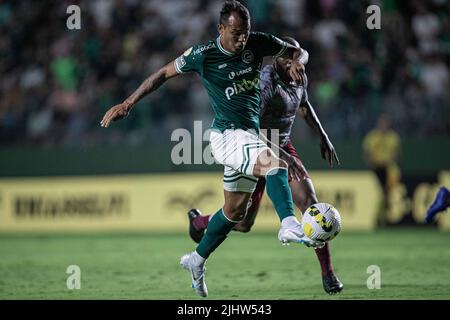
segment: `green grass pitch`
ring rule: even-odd
[[[300,245],[281,246],[277,239],[276,232],[241,234],[234,232],[222,246],[216,251],[207,264],[207,282],[210,293],[208,299],[291,299],[450,299],[450,234],[428,229],[396,229],[365,233],[344,232],[331,242],[331,250],[335,270],[345,286],[341,295],[327,296],[322,288],[319,264],[313,250]],[[186,234],[176,234],[149,233],[145,234],[96,234],[42,235],[0,235],[0,299],[199,299],[190,287],[190,275],[178,265],[180,256],[196,247]],[[66,284],[67,277],[66,270],[69,265],[78,265],[81,269],[81,290],[68,290]],[[381,289],[368,290],[367,283],[367,267],[375,264],[381,268]]]

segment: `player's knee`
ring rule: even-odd
[[[278,167],[287,169],[288,167],[288,166],[287,162],[281,159],[277,159],[279,160],[278,163]]]
[[[284,169],[288,170],[288,165],[284,160],[280,159],[277,159],[273,161],[271,166],[269,170],[268,168],[268,172],[271,171],[272,171],[272,174],[274,174],[279,171],[275,169],[281,168]]]
[[[271,152],[267,151],[266,152],[262,152],[258,158],[258,160],[254,170],[255,175],[258,176],[262,173],[265,174],[265,172],[270,171],[276,168],[283,168],[287,169],[288,168],[288,164],[283,160],[279,158]]]

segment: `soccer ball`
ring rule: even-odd
[[[325,243],[326,242],[331,240],[337,236],[341,229],[341,218],[338,210],[328,203],[318,203],[311,206],[303,213],[301,224],[302,232],[311,240]]]

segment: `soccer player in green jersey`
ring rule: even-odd
[[[308,81],[300,85],[292,82],[287,73],[292,59],[276,58],[272,64],[267,65],[262,69],[260,77],[261,100],[260,105],[260,126],[262,130],[266,130],[270,138],[271,130],[275,129],[276,138],[272,136],[270,140],[271,144],[278,143],[281,158],[289,163],[289,182],[294,203],[301,212],[305,212],[308,207],[319,202],[313,186],[313,182],[301,160],[291,140],[291,132],[297,115],[301,116],[312,130],[320,137],[320,149],[323,158],[327,160],[331,168],[333,163],[340,164],[336,151],[312,106],[309,100],[307,91]],[[328,241],[323,248],[316,248],[315,252],[320,263],[322,274],[322,281],[325,292],[332,294],[342,291],[343,285],[334,272],[331,261],[330,247]],[[252,227],[257,216],[265,189],[265,179],[260,177],[249,202],[247,212],[243,220],[232,229],[242,232],[249,232]],[[212,215],[202,215],[200,209],[192,209],[188,211],[189,223],[189,235],[195,242],[199,243],[204,235]],[[291,37],[282,37],[283,40],[295,46],[300,47],[299,43]],[[301,59],[306,66],[308,60],[308,54],[305,49]]]
[[[209,256],[225,239],[234,226],[245,217],[248,202],[256,186],[258,177],[264,177],[266,181],[266,190],[275,208],[281,222],[281,226],[278,237],[282,243],[297,242],[312,246],[319,246],[323,244],[310,242],[301,231],[300,224],[295,216],[291,192],[288,181],[288,164],[282,160],[258,137],[260,95],[259,76],[264,56],[293,58],[288,74],[292,80],[301,83],[305,81],[303,75],[304,67],[300,60],[302,50],[270,34],[250,32],[250,13],[239,1],[232,0],[224,3],[220,13],[219,36],[205,44],[191,47],[175,60],[169,63],[147,78],[133,94],[122,103],[111,108],[104,116],[101,122],[101,127],[108,127],[112,121],[126,117],[141,98],[157,89],[168,79],[187,72],[194,72],[198,74],[209,96],[211,105],[215,114],[210,137],[211,151],[216,161],[224,165],[224,194],[225,202],[209,222],[207,231],[195,250],[181,258],[181,265],[191,273],[192,287],[201,297],[206,297],[208,293],[205,281],[205,263]]]

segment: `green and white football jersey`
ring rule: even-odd
[[[175,60],[175,67],[178,73],[191,72],[198,73],[204,86],[208,93],[215,116],[212,127],[221,131],[236,128],[247,130],[252,129],[259,133],[260,75],[260,71],[264,56],[279,56],[283,55],[287,47],[286,43],[273,35],[256,32],[252,32],[242,52],[234,54],[225,50],[220,43],[220,36],[204,45],[196,45],[190,48]]]

